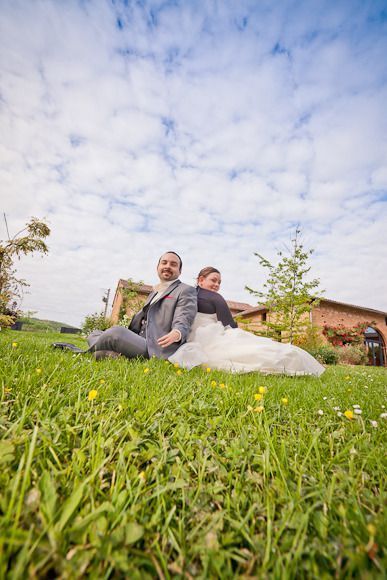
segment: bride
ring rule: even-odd
[[[290,344],[277,342],[267,338],[258,336],[238,328],[224,298],[218,293],[221,282],[220,272],[216,268],[206,267],[199,272],[197,279],[198,311],[189,336],[186,343],[179,348],[168,360],[188,369],[204,364],[213,369],[224,370],[237,373],[243,373],[257,371],[267,374],[306,375],[320,376],[326,370],[311,355],[302,349]]]

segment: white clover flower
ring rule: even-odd
[[[362,410],[359,408],[355,408],[354,411],[355,414],[360,415],[362,414]]]
[[[334,409],[332,410],[336,411],[340,411],[340,407],[336,406],[332,408]]]
[[[354,409],[358,409],[361,407],[359,406],[361,405],[355,404],[353,406]]]
[[[317,411],[317,414],[321,416],[324,415],[324,411],[320,409]]]
[[[378,422],[375,420],[371,420],[370,422],[372,427],[377,428],[378,426]]]
[[[380,416],[380,418],[385,419],[387,418],[387,413],[381,413]]]
[[[343,414],[343,413],[339,411],[337,414],[340,418]]]
[[[327,400],[327,398],[329,397],[325,396],[324,395],[323,400]]]

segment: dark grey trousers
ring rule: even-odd
[[[124,327],[120,326],[114,326],[104,331],[98,330],[93,331],[87,338],[87,341],[92,352],[99,351],[113,351],[121,354],[128,358],[132,358],[140,356],[149,358],[146,345],[146,341],[144,337],[139,335]]]

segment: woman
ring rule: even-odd
[[[282,343],[244,331],[238,328],[224,299],[218,292],[221,284],[221,276],[219,271],[211,266],[201,269],[197,278],[198,306],[198,313],[195,319],[187,342],[168,359],[172,362],[189,369],[200,364],[204,364],[214,369],[240,373],[257,371],[268,374],[307,375],[321,376],[325,369],[309,353],[293,345]]]

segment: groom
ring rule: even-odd
[[[121,354],[128,358],[140,356],[147,357],[155,356],[159,358],[166,359],[174,353],[186,340],[197,311],[197,294],[195,288],[181,282],[178,278],[182,269],[182,260],[174,251],[168,251],[160,257],[157,267],[157,271],[160,283],[154,287],[142,309],[133,318],[128,329],[120,326],[115,326],[104,331],[93,331],[88,338],[89,350],[94,351],[94,355],[97,360],[110,357],[114,358]]]

